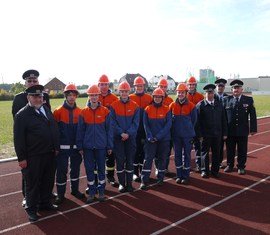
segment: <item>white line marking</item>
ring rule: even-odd
[[[54,214],[44,217],[40,218],[37,222],[30,223],[32,222],[28,222],[11,227],[3,230],[0,230],[0,234],[14,230],[31,224],[37,223],[41,221],[47,220],[48,219],[53,218],[60,215],[64,215],[71,212],[76,211],[83,208],[94,205],[101,202],[97,201],[96,202],[89,204],[87,204],[70,209],[62,212],[58,211],[56,212],[58,213]],[[126,193],[118,194],[116,195],[108,198],[107,200],[111,200],[122,196],[130,194],[129,192],[124,192]],[[156,183],[150,185],[147,187],[152,187],[158,184]],[[165,180],[164,181],[164,182],[172,180],[172,178],[170,178]],[[141,191],[141,189],[137,189],[133,191],[135,192],[138,191]]]
[[[0,175],[0,177],[2,177],[9,176],[21,173],[22,172],[19,171],[11,173]]]
[[[270,145],[257,143],[251,142],[248,143],[251,144],[261,146],[270,146]]]
[[[243,188],[242,190],[238,191],[235,193],[209,206],[202,209],[201,210],[186,217],[165,227],[151,234],[152,235],[157,235],[167,231],[197,216],[219,205],[229,200],[246,191],[251,189],[256,186],[264,182],[269,179],[270,179],[270,176],[260,180],[253,184],[248,187]]]

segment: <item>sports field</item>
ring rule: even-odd
[[[11,112],[12,102],[13,101],[1,101],[0,104],[0,140],[0,159],[3,158],[10,157],[14,157],[15,155],[13,148],[13,133],[12,135],[13,127],[13,120]],[[264,95],[256,95],[258,96],[253,96],[258,117],[266,116],[270,116],[270,96]],[[50,102],[51,102],[52,110],[53,110],[58,106],[62,104],[63,100],[64,99],[51,99]],[[78,98],[77,101],[77,105],[80,107],[84,107],[86,103],[87,98]],[[173,99],[176,96],[172,96]]]

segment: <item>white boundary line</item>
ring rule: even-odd
[[[264,182],[269,179],[270,179],[270,176],[266,177],[267,178],[262,179],[251,185],[242,189],[243,190],[238,191],[235,193],[207,207],[205,207],[199,211],[196,212],[182,219],[167,226],[151,234],[152,235],[157,235],[167,231],[197,216],[219,205],[231,199],[244,192],[249,190],[258,185]]]
[[[176,223],[182,223],[206,211],[230,199],[245,191],[246,191],[267,180],[270,178],[270,176],[267,177],[255,183],[250,186],[243,189],[225,198],[224,199],[213,204],[208,207],[206,207],[199,211],[179,221],[182,221],[180,222],[178,221],[162,229],[162,230],[162,233],[165,228],[169,228],[167,230],[179,224]],[[79,210],[79,209],[99,203],[98,201],[87,205],[89,204],[87,204],[80,206],[61,212],[59,211],[55,214],[41,218],[36,222],[34,223],[38,223],[39,221],[43,221],[57,216],[66,214],[75,211]],[[14,230],[31,224],[30,222],[26,222],[26,223],[21,224],[2,230],[0,230],[0,234]],[[109,200],[123,196],[129,194],[128,192],[125,193],[116,195],[108,198],[107,200]],[[264,149],[268,147],[270,147],[270,145],[257,149],[249,152],[248,154],[256,152]],[[147,187],[152,187],[158,184],[156,183],[150,185]],[[173,180],[173,178],[169,178],[163,181],[168,181]],[[133,191],[135,192],[140,190],[142,189],[137,189]],[[156,232],[152,234],[160,234]],[[161,230],[156,231],[158,232],[161,231]]]

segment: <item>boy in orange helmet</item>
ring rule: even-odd
[[[120,83],[118,88],[120,96],[120,100],[114,102],[111,106],[111,113],[112,121],[114,129],[114,151],[116,159],[117,173],[118,178],[119,182],[119,186],[118,190],[122,193],[126,191],[131,192],[134,190],[132,186],[134,163],[134,158],[136,150],[136,137],[137,131],[139,124],[139,108],[137,104],[129,98],[130,86],[125,80],[124,82]]]
[[[198,103],[204,99],[204,96],[196,90],[197,86],[197,82],[195,78],[196,77],[191,76],[188,80],[187,83],[188,91],[187,95],[187,99],[191,102],[196,106],[197,104]],[[201,171],[201,144],[199,139],[196,135],[194,138],[194,146],[196,158],[195,160],[196,162],[196,171],[199,172]]]
[[[140,181],[140,175],[142,168],[145,155],[144,152],[145,132],[143,126],[143,119],[144,109],[152,102],[152,98],[151,95],[147,94],[144,92],[145,88],[145,82],[143,78],[139,76],[135,78],[134,83],[135,89],[135,93],[130,95],[130,99],[137,103],[140,109],[140,118],[139,125],[136,138],[136,147],[137,145],[136,153],[134,161],[134,171],[133,180],[136,181]]]

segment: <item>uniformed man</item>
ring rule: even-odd
[[[216,87],[215,99],[223,104],[223,100],[228,94],[224,92],[226,83],[227,83],[227,80],[223,79],[224,78],[220,78],[215,81]],[[223,139],[223,135],[221,138],[220,151],[220,156],[219,160],[220,168],[224,169],[225,167],[226,166],[222,164],[223,160],[224,152],[224,143],[227,142]]]
[[[51,197],[52,187],[54,183],[55,163],[55,158],[58,153],[59,144],[57,127],[52,114],[48,107],[43,104],[43,93],[44,87],[41,85],[35,85],[26,89],[28,104],[15,115],[14,124],[14,145],[15,149],[25,182],[25,188],[26,204],[25,209],[31,222],[38,220],[37,210],[55,210],[57,207],[51,203]]]
[[[212,156],[211,175],[216,178],[219,177],[219,157],[220,151],[221,137],[225,140],[227,137],[227,125],[225,113],[222,103],[214,99],[216,85],[212,84],[207,84],[203,89],[205,92],[205,99],[197,104],[197,113],[196,134],[199,138],[201,142],[201,176],[204,178],[208,178],[210,173],[209,168],[209,154],[210,148],[212,152]]]
[[[27,97],[27,93],[24,91],[20,93],[15,95],[12,105],[12,110],[13,120],[14,118],[16,113],[28,103]],[[39,83],[39,79],[38,81],[39,73],[37,70],[28,70],[23,73],[22,77],[25,81],[25,85],[26,89],[32,86],[40,84]],[[49,100],[49,95],[46,93],[44,93],[43,96],[43,101],[46,106],[50,109],[52,109],[51,108]],[[23,196],[24,198],[22,202],[22,206],[24,207],[26,203],[24,189],[25,189],[24,185],[24,181],[22,179],[22,190]]]
[[[66,186],[69,161],[70,161],[70,174],[71,194],[79,199],[83,199],[85,195],[79,191],[79,186],[80,166],[82,161],[82,157],[77,148],[76,143],[76,134],[78,123],[79,116],[81,109],[77,107],[76,100],[79,94],[79,93],[75,84],[69,83],[71,84],[66,85],[64,89],[65,100],[63,104],[56,109],[53,113],[55,119],[58,125],[60,142],[60,151],[57,157],[57,164],[56,179],[57,193],[58,195],[55,202],[58,205],[62,204],[65,199]]]
[[[242,94],[243,90],[243,81],[236,79],[230,83],[232,90],[232,94],[224,99],[224,105],[227,115],[228,127],[227,152],[227,165],[223,172],[232,172],[234,165],[234,159],[236,155],[236,148],[237,150],[237,162],[238,174],[242,175],[246,173],[245,169],[246,165],[247,157],[247,149],[248,137],[249,133],[253,136],[257,131],[257,124],[256,111],[254,105],[253,97],[249,97]]]

